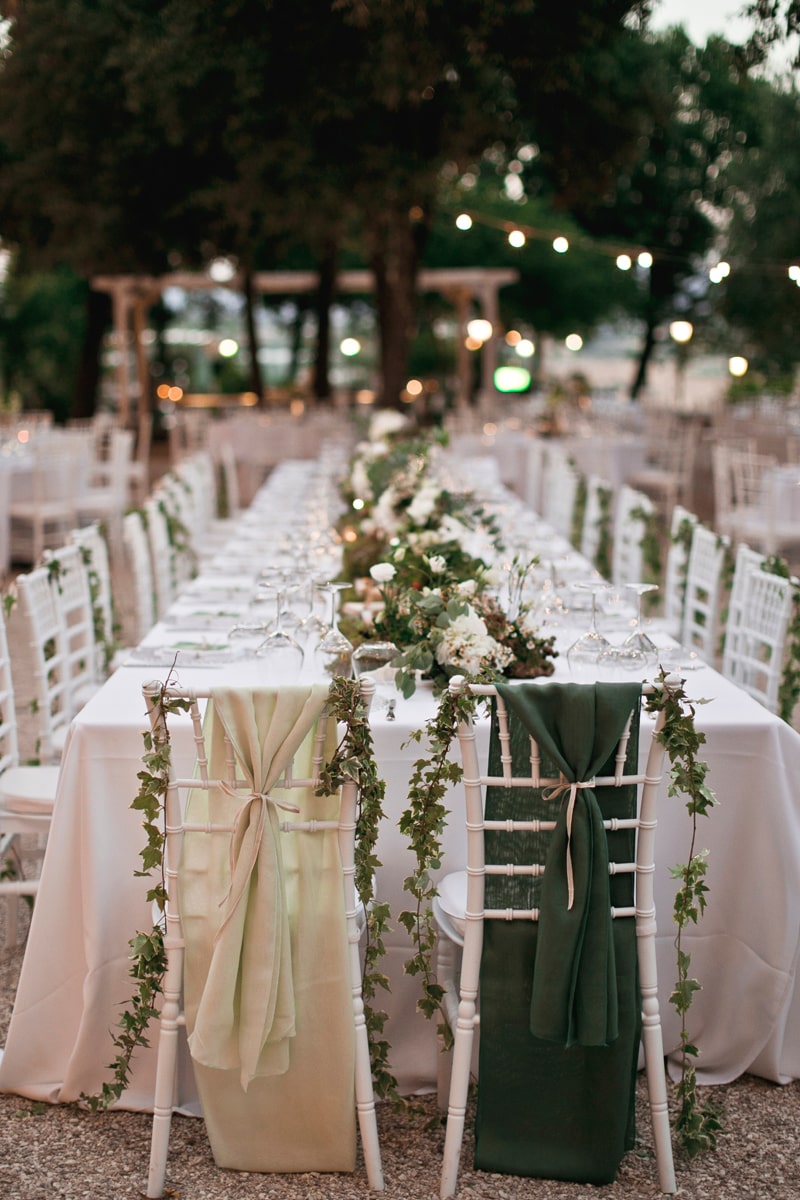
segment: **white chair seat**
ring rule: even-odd
[[[55,765],[35,766],[18,766],[7,769],[0,777],[0,809],[13,814],[49,817],[52,813],[59,774],[59,767]]]
[[[468,877],[466,870],[449,873],[438,884],[438,895],[435,902],[437,921],[442,915],[452,928],[463,939],[466,928],[467,885]]]

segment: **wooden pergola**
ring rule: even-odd
[[[148,374],[144,334],[149,309],[166,289],[207,290],[222,288],[241,290],[241,279],[237,276],[221,282],[205,272],[172,272],[160,276],[112,275],[94,277],[91,282],[93,289],[110,294],[112,298],[119,415],[122,423],[128,423],[134,398],[141,409],[147,402],[148,390],[145,386]],[[517,270],[500,268],[443,268],[422,270],[418,276],[418,291],[439,292],[453,305],[459,325],[464,331],[474,309],[497,330],[499,322],[499,289],[517,281]],[[318,275],[311,271],[257,272],[253,278],[254,292],[261,294],[298,294],[312,292],[318,287]],[[348,270],[338,273],[335,291],[342,293],[371,293],[374,289],[373,275],[369,270]],[[484,343],[482,352],[480,399],[495,395],[496,342],[492,337]],[[470,393],[470,354],[462,336],[456,343],[459,404],[466,404]],[[131,377],[131,363],[135,365],[135,383]]]

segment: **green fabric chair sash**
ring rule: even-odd
[[[515,776],[529,771],[531,734],[540,746],[542,775],[563,779],[554,790],[489,788],[486,799],[486,818],[557,820],[555,832],[526,835],[486,832],[486,862],[545,862],[545,878],[486,876],[486,907],[540,908],[539,922],[486,921],[480,980],[481,1021],[475,1167],[491,1171],[599,1184],[614,1181],[623,1154],[635,1141],[634,1100],[641,1022],[634,919],[610,917],[610,905],[631,905],[633,884],[630,875],[608,876],[609,847],[617,860],[633,858],[634,831],[605,832],[603,819],[635,815],[636,789],[590,787],[596,776],[614,775],[614,750],[633,712],[625,771],[637,770],[640,684],[580,685],[535,683],[497,685],[512,718],[510,747]],[[500,745],[493,719],[489,770],[500,775]],[[569,870],[574,890],[570,904]]]

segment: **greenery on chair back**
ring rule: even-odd
[[[669,999],[681,1017],[681,1078],[677,1086],[679,1109],[675,1124],[677,1139],[689,1158],[715,1145],[720,1124],[715,1104],[700,1101],[692,1059],[699,1054],[688,1033],[687,1015],[700,984],[688,974],[691,962],[682,938],[689,924],[696,924],[706,907],[706,852],[695,850],[697,818],[708,815],[716,800],[706,781],[708,766],[697,755],[706,738],[695,726],[695,705],[686,695],[682,683],[662,671],[656,679],[656,690],[646,701],[649,712],[664,711],[665,721],[660,737],[670,763],[669,797],[684,795],[692,823],[688,861],[673,868],[670,874],[679,882],[674,903],[676,934],[677,981]],[[414,942],[414,953],[405,966],[406,973],[420,976],[421,992],[417,1008],[428,1017],[440,1016],[439,1028],[446,1046],[452,1045],[452,1034],[442,1014],[443,990],[436,980],[433,965],[435,938],[432,902],[437,890],[431,874],[442,865],[442,836],[448,813],[443,801],[448,789],[462,778],[462,768],[450,754],[461,721],[474,716],[480,699],[465,692],[455,696],[448,691],[441,695],[437,711],[424,728],[412,733],[409,740],[427,746],[429,754],[416,760],[408,790],[408,804],[399,824],[416,859],[416,870],[403,883],[414,904],[398,916]]]
[[[129,1082],[132,1057],[137,1047],[149,1046],[147,1032],[151,1021],[158,1018],[157,999],[162,990],[166,961],[163,937],[163,918],[168,898],[165,879],[163,809],[170,774],[171,744],[166,716],[190,710],[189,700],[166,697],[165,692],[172,674],[152,700],[155,720],[143,734],[144,748],[138,791],[130,806],[141,813],[147,842],[140,852],[141,866],[134,874],[138,877],[157,876],[145,899],[161,914],[149,933],[137,932],[130,942],[130,975],[136,986],[111,1038],[117,1054],[109,1065],[112,1075],[96,1095],[81,1094],[81,1098],[93,1112],[106,1109],[119,1099]],[[384,951],[383,936],[388,925],[389,906],[374,899],[374,875],[380,865],[375,852],[385,787],[377,772],[370,728],[358,681],[336,678],[331,685],[329,700],[330,716],[344,728],[332,759],[321,769],[319,795],[336,791],[348,780],[355,780],[359,788],[355,854],[355,885],[367,916],[366,946],[362,979],[365,1018],[369,1037],[374,1086],[378,1096],[401,1104],[396,1081],[388,1068],[389,1044],[382,1036],[387,1014],[371,1004],[379,988],[388,989],[388,981],[379,968]]]
[[[800,581],[791,576],[788,564],[784,558],[773,554],[767,558],[764,565],[766,571],[792,580],[792,613],[787,633],[787,642],[784,667],[778,694],[779,714],[786,723],[791,724],[795,708],[800,698]]]

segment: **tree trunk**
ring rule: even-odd
[[[646,385],[648,368],[655,344],[655,325],[652,319],[648,318],[646,326],[644,339],[639,356],[636,374],[630,389],[630,399],[638,400],[640,393]]]
[[[407,217],[396,217],[385,219],[371,231],[370,265],[374,275],[378,317],[381,372],[381,392],[379,403],[384,406],[398,407],[408,379],[410,345],[415,332],[416,304],[416,276],[426,229],[420,224],[411,224]]]
[[[100,362],[103,340],[111,322],[111,302],[108,294],[88,288],[85,306],[86,320],[82,345],[73,390],[71,406],[71,417],[85,419],[92,416],[96,409],[100,375]]]
[[[266,402],[262,375],[258,355],[259,349],[255,323],[253,281],[252,272],[249,267],[244,270],[243,281],[243,293],[245,301],[245,321],[250,363],[249,368],[249,389],[257,395],[259,406],[264,406]]]
[[[331,242],[325,249],[319,263],[318,284],[316,299],[317,337],[313,379],[313,395],[317,401],[329,402],[331,397],[331,389],[329,373],[330,346],[330,310],[334,299],[338,266],[338,246]]]

